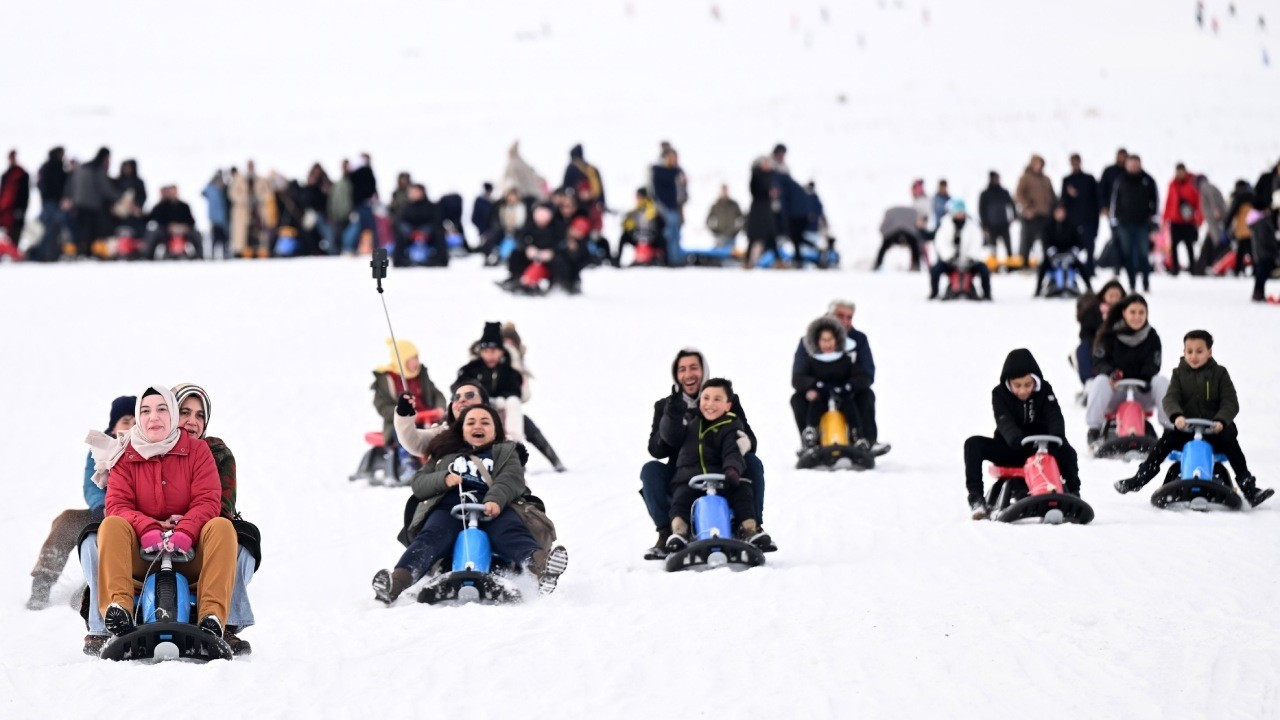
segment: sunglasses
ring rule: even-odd
[[[470,400],[475,399],[479,394],[475,391],[468,391],[464,393],[462,392],[455,393],[452,397],[452,402],[457,402],[461,400]]]

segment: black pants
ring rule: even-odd
[[[1171,429],[1165,431],[1155,447],[1139,467],[1137,477],[1143,485],[1159,474],[1161,464],[1173,450],[1179,450],[1195,437],[1192,432]],[[1213,447],[1214,451],[1225,455],[1237,477],[1246,477],[1250,475],[1246,460],[1238,442],[1238,430],[1234,424],[1225,425],[1223,432],[1203,435],[1203,439]]]
[[[728,500],[735,520],[739,524],[748,519],[755,519],[758,524],[759,520],[756,516],[753,486],[750,481],[740,481],[735,488],[727,485],[718,492]],[[687,482],[689,478],[685,475],[685,481],[677,484],[673,484],[670,506],[670,519],[682,518],[686,523],[691,522],[690,518],[693,504],[695,500],[705,494],[688,486]],[[676,477],[682,477],[679,472]]]
[[[804,246],[811,246],[818,249],[805,239],[804,235],[809,223],[807,217],[792,218],[788,219],[788,237],[792,241],[795,258],[794,261],[797,267],[803,266],[802,252]]]
[[[805,422],[807,427],[817,427],[823,414],[827,411],[829,401],[832,396],[831,389],[825,387],[815,389],[818,394],[814,400],[810,401],[806,399]],[[849,428],[861,428],[860,417],[854,397],[849,394],[842,394],[836,396],[837,408],[845,418]]]
[[[1265,285],[1267,281],[1271,276],[1276,266],[1276,262],[1274,258],[1256,260],[1254,266],[1254,281],[1253,300],[1261,300],[1265,299]]]
[[[911,268],[914,272],[919,269],[920,259],[920,243],[917,238],[903,231],[898,231],[883,238],[882,244],[878,252],[874,268],[878,270],[882,265],[884,257],[888,250],[895,245],[902,244],[909,248],[911,255]]]
[[[1237,256],[1234,271],[1234,276],[1239,276],[1244,273],[1246,266],[1246,258],[1248,258],[1256,263],[1256,259],[1252,251],[1252,238],[1246,238],[1237,239],[1236,244],[1236,250]]]
[[[1036,216],[1031,218],[1023,218],[1021,224],[1019,253],[1022,259],[1024,267],[1028,266],[1031,251],[1036,241],[1042,241],[1043,235],[1051,219],[1049,216]]]
[[[1198,227],[1189,223],[1171,223],[1170,228],[1170,240],[1171,272],[1175,275],[1179,273],[1181,269],[1179,261],[1179,246],[1183,244],[1187,246],[1188,263],[1187,264],[1188,270],[1194,273],[1195,261],[1195,247],[1199,239],[1199,231]]]
[[[1085,265],[1085,275],[1090,278],[1093,276],[1095,269],[1095,247],[1098,230],[1097,224],[1092,226],[1078,226],[1078,231],[1080,236],[1081,242],[1086,254]]]
[[[1004,225],[1002,226],[989,226],[984,237],[984,244],[989,250],[992,255],[996,255],[1001,240],[1003,241],[1006,258],[1014,255],[1011,244],[1011,237],[1010,226]]]
[[[878,440],[878,428],[875,415],[876,396],[871,388],[852,394],[850,405],[841,403],[840,407],[851,427],[858,431],[858,436],[873,444]],[[810,422],[811,405],[817,404],[819,408],[817,415],[820,419],[821,412],[826,406],[825,396],[820,395],[818,400],[811,403],[805,396],[805,392],[795,392],[791,399],[791,405],[798,432],[802,432],[806,427],[818,425],[816,420]],[[846,410],[849,406],[853,412]]]
[[[943,275],[947,275],[960,269],[954,263],[939,261],[932,266],[930,270],[931,293],[930,300],[938,296],[940,281]],[[984,263],[977,262],[969,265],[966,269],[978,277],[982,291],[982,297],[991,298],[990,277],[990,271]]]
[[[988,461],[998,466],[1019,467],[1036,452],[1036,448],[1028,446],[1011,447],[1000,437],[972,436],[965,441],[964,450],[966,485],[970,504],[984,499],[983,462]],[[1077,454],[1068,443],[1051,449],[1049,453],[1057,461],[1067,492],[1079,494],[1080,486],[1078,471]]]

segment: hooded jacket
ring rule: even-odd
[[[1239,412],[1239,403],[1235,388],[1227,370],[1210,357],[1200,368],[1192,368],[1183,357],[1173,371],[1168,391],[1163,399],[1162,406],[1171,421],[1179,417],[1210,419],[1230,425]]]
[[[674,469],[681,443],[669,443],[663,438],[660,427],[664,414],[668,411],[670,403],[678,396],[684,403],[683,417],[686,424],[699,414],[697,397],[690,397],[682,392],[677,385],[673,384],[673,392],[657,400],[654,404],[654,410],[647,450],[654,459],[667,461],[668,465]],[[750,425],[745,411],[737,394],[733,393],[729,398],[732,405],[732,412],[741,423],[741,429],[748,436],[751,446],[750,452],[755,453],[758,446],[756,436]],[[704,378],[707,378],[708,368],[703,354],[698,350],[687,348],[680,351],[673,360],[671,373],[674,384],[676,380],[676,370],[680,357],[693,356],[698,358],[703,369]]]
[[[1006,358],[1000,377],[1000,382],[992,391],[992,405],[997,427],[996,437],[1012,447],[1017,448],[1025,436],[1043,434],[1058,436],[1066,443],[1065,424],[1062,412],[1051,385],[1043,379],[1039,366],[1029,350],[1020,348],[1010,352]],[[1023,377],[1030,375],[1035,379],[1036,388],[1026,400],[1019,400],[1010,387],[1010,380]]]
[[[1138,379],[1148,382],[1160,372],[1162,347],[1160,338],[1154,328],[1148,323],[1138,330],[1132,330],[1121,319],[1095,346],[1093,356],[1093,370],[1095,375],[1104,376],[1116,375],[1121,378]]]
[[[820,387],[835,387],[848,385],[850,391],[868,389],[871,384],[870,378],[854,363],[853,356],[856,352],[856,346],[852,347],[844,329],[840,322],[829,316],[823,316],[810,323],[802,340],[805,356],[797,367],[793,367],[792,382],[793,389],[801,393]],[[818,339],[824,331],[830,331],[835,335],[837,351],[823,354],[819,350]]]
[[[979,219],[983,229],[1007,228],[1016,214],[1012,198],[1008,192],[1003,186],[996,184],[990,184],[979,196]]]
[[[663,419],[661,427],[664,441],[679,448],[676,458],[676,467],[670,484],[674,487],[683,485],[696,475],[708,473],[722,473],[730,468],[736,469],[740,477],[746,470],[743,456],[737,444],[737,432],[745,430],[742,421],[731,411],[713,421],[707,419],[699,412],[685,424],[682,417],[669,415]]]

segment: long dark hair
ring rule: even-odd
[[[493,408],[485,403],[466,408],[452,425],[429,442],[424,452],[428,460],[439,459],[451,454],[481,452],[495,444],[505,440],[505,432],[500,414]],[[486,446],[474,447],[464,438],[462,431],[466,416],[475,411],[487,412],[491,417],[494,425],[495,433],[493,442]]]
[[[1126,296],[1119,302],[1110,308],[1098,332],[1095,342],[1095,347],[1102,345],[1104,341],[1109,339],[1118,333],[1112,328],[1118,323],[1122,322],[1124,311],[1133,304],[1139,303],[1149,310],[1148,304],[1142,295],[1135,293]]]

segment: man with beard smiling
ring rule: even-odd
[[[648,446],[649,454],[654,458],[642,467],[641,474],[642,487],[640,493],[658,532],[657,542],[645,554],[645,559],[656,560],[664,558],[667,553],[665,547],[671,532],[669,514],[671,495],[670,483],[675,471],[675,463],[679,448],[663,441],[659,433],[659,424],[670,403],[683,403],[685,422],[698,413],[698,399],[706,374],[706,362],[701,352],[690,347],[678,351],[672,366],[673,385],[671,394],[656,400]],[[745,432],[739,432],[738,445],[743,455],[746,469],[742,476],[753,484],[756,506],[756,515],[761,527],[765,484],[763,464],[756,455],[756,438],[739,397],[734,393],[729,399],[736,415],[745,427]],[[777,550],[776,545],[771,544],[765,552]]]

